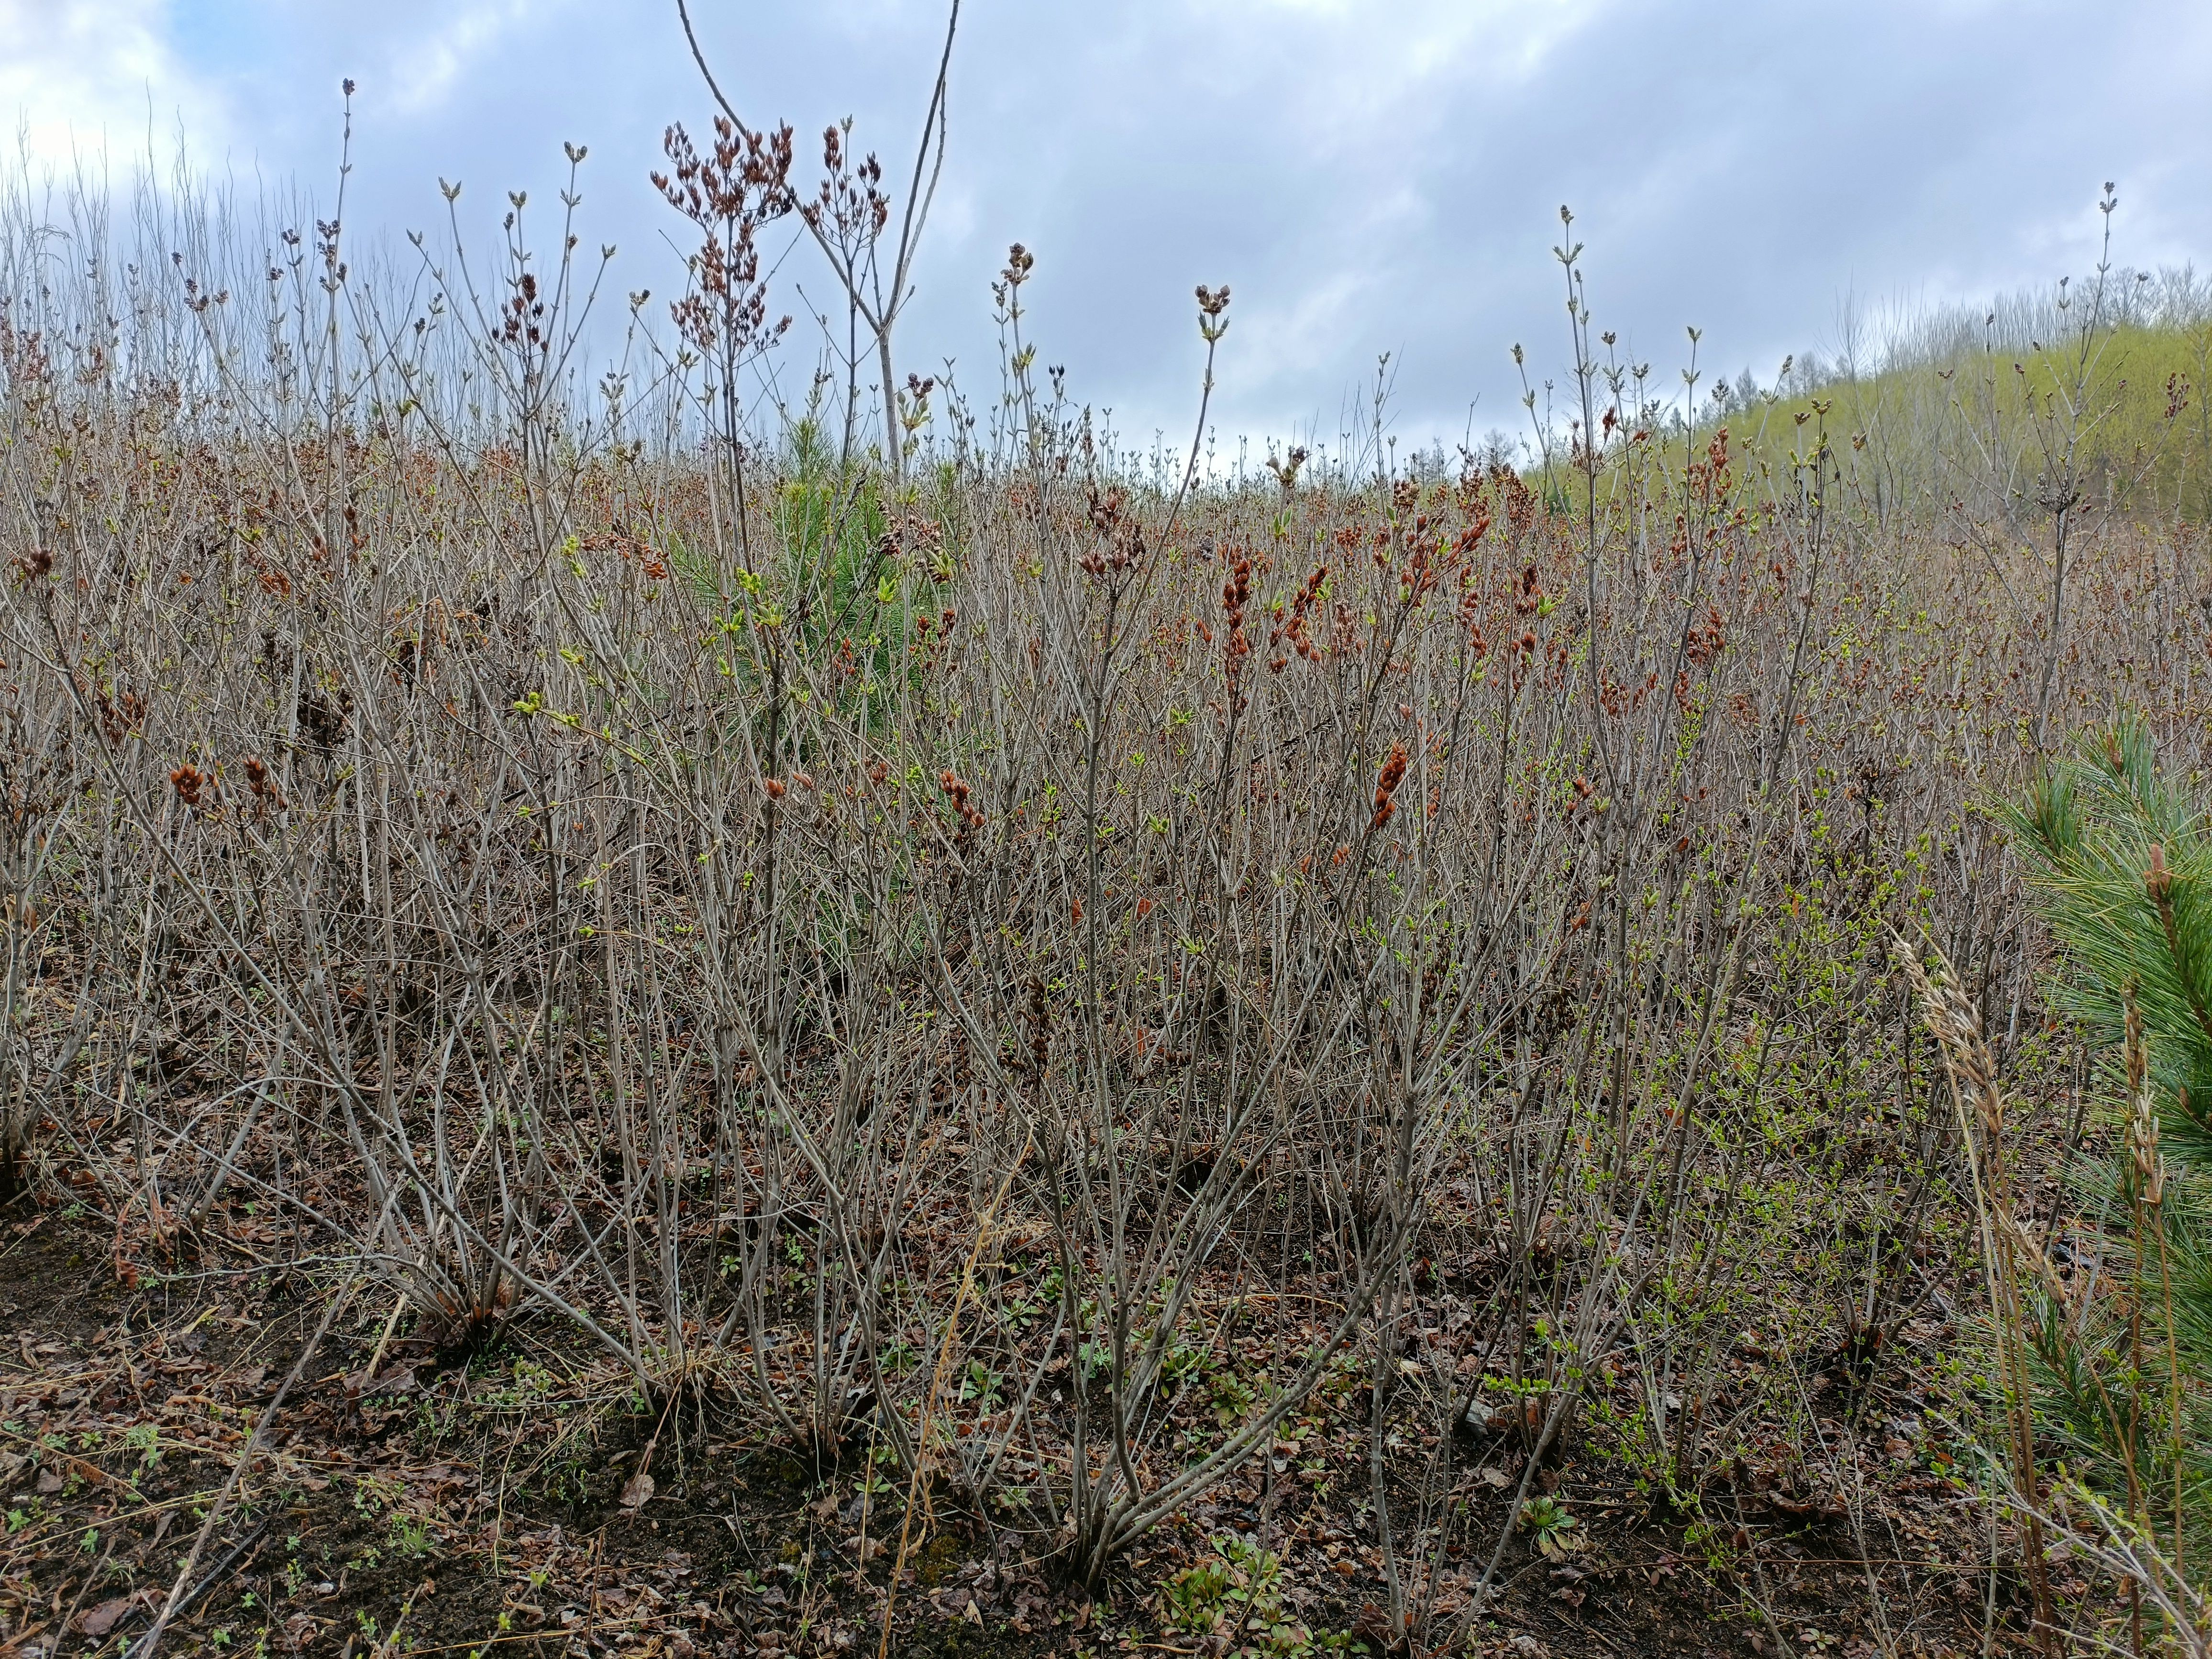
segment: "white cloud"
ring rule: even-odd
[[[528,20],[532,9],[528,0],[494,0],[490,3],[446,8],[443,20],[424,39],[402,40],[390,53],[386,73],[399,90],[392,104],[398,113],[411,114],[444,102],[465,77],[483,68],[486,58],[510,33]]]
[[[144,153],[150,141],[157,155],[168,151],[180,122],[197,148],[219,144],[228,137],[228,123],[222,100],[180,61],[173,47],[167,0],[0,0],[0,37],[9,44],[0,61],[0,119],[16,122],[34,157],[59,164],[105,151],[111,158]]]
[[[956,355],[964,377],[989,380],[997,360],[988,285],[1016,238],[1039,253],[1032,321],[1077,396],[1117,407],[1134,430],[1188,418],[1193,283],[1231,281],[1238,298],[1215,407],[1224,431],[1280,432],[1337,404],[1384,349],[1401,353],[1404,424],[1456,437],[1477,392],[1484,423],[1510,421],[1518,397],[1505,347],[1523,339],[1541,376],[1564,349],[1555,263],[1559,204],[1573,203],[1599,311],[1671,374],[1685,322],[1705,325],[1709,365],[1771,364],[1823,335],[1842,291],[1964,299],[2083,270],[2094,255],[2096,185],[2120,181],[2119,258],[2212,262],[2212,210],[2200,189],[2212,142],[2177,114],[2212,99],[2212,13],[2198,0],[2152,0],[2099,15],[2069,0],[1864,0],[1842,30],[1824,13],[1744,0],[1684,8],[1634,0],[968,0],[954,67],[952,149],[899,350],[918,368]],[[42,158],[106,148],[123,171],[149,141],[165,160],[180,117],[193,155],[327,195],[335,174],[337,82],[359,77],[348,229],[359,237],[436,221],[440,175],[470,180],[461,214],[474,234],[509,186],[550,197],[564,138],[591,146],[583,234],[619,243],[624,286],[670,288],[669,216],[645,184],[665,122],[709,108],[665,0],[0,0],[0,124],[18,112]],[[821,124],[846,114],[902,179],[940,38],[946,0],[704,0],[693,9],[725,88],[752,115],[794,124],[809,173]],[[779,276],[781,307],[825,280],[803,246]]]

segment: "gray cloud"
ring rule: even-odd
[[[1595,310],[1671,386],[1696,324],[1709,369],[1769,374],[1781,356],[1832,336],[1840,299],[1968,298],[2086,269],[2094,254],[2098,185],[2119,181],[2118,257],[2144,265],[2188,259],[2210,245],[2212,14],[2185,0],[2086,7],[2050,0],[1877,0],[1850,9],[1640,0],[969,0],[956,69],[951,158],[901,348],[904,368],[952,356],[972,392],[996,389],[988,283],[1016,238],[1040,257],[1031,295],[1041,354],[1135,441],[1186,441],[1200,360],[1190,288],[1226,280],[1237,291],[1215,409],[1223,433],[1334,434],[1340,410],[1382,351],[1395,353],[1396,429],[1413,441],[1520,422],[1508,346],[1525,340],[1540,373],[1565,359],[1557,207],[1574,204]],[[436,179],[462,177],[481,231],[512,185],[552,196],[562,139],[588,143],[585,240],[618,242],[621,286],[674,287],[676,227],[645,184],[666,120],[707,114],[668,0],[393,0],[345,10],[298,0],[69,0],[0,93],[39,110],[34,143],[58,143],[35,55],[47,51],[85,112],[71,126],[142,143],[149,101],[161,125],[180,117],[202,161],[245,177],[296,177],[326,200],[336,161],[337,80],[361,81],[349,230],[396,230],[441,219]],[[821,125],[844,114],[902,176],[942,16],[923,0],[817,0],[806,5],[698,1],[702,34],[732,94],[757,119],[790,119],[811,163]],[[827,276],[804,247],[782,269],[805,292],[826,300]]]

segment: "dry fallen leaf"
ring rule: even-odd
[[[624,1484],[620,1495],[620,1504],[624,1509],[635,1510],[641,1508],[653,1498],[655,1489],[655,1482],[647,1470],[641,1469]]]
[[[412,1392],[417,1386],[413,1369],[404,1366],[392,1366],[379,1376],[372,1377],[366,1370],[348,1374],[343,1380],[347,1393],[362,1399]]]
[[[88,1611],[82,1618],[80,1626],[84,1634],[96,1638],[106,1636],[129,1609],[134,1598],[134,1595],[125,1595],[106,1601]]]

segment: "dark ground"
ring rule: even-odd
[[[21,1217],[0,1230],[0,1656],[52,1659],[136,1643],[180,1575],[188,1594],[164,1650],[395,1659],[401,1654],[626,1656],[877,1652],[902,1492],[860,1500],[860,1454],[827,1471],[749,1432],[733,1397],[663,1416],[553,1326],[521,1324],[491,1350],[454,1363],[398,1332],[378,1377],[362,1372],[391,1311],[384,1291],[348,1305],[271,1423],[263,1454],[184,1573],[205,1514],[342,1275],[258,1264],[250,1219],[169,1274],[117,1268],[112,1240],[59,1209]],[[2008,1577],[1988,1574],[1988,1519],[1942,1443],[1938,1328],[1921,1326],[1861,1401],[1831,1382],[1815,1408],[1870,1443],[1856,1498],[1805,1488],[1708,1493],[1700,1518],[1658,1510],[1569,1450],[1542,1478],[1581,1521],[1581,1547],[1553,1562],[1516,1538],[1500,1604],[1451,1651],[1506,1656],[1977,1654],[1993,1595],[1997,1650],[2025,1647]],[[943,1500],[911,1538],[889,1650],[907,1655],[1298,1652],[1382,1650],[1380,1558],[1364,1515],[1365,1405],[1355,1396],[1312,1417],[1298,1471],[1272,1490],[1225,1490],[1134,1552],[1097,1604],[1069,1591],[1021,1540]],[[1229,1639],[1174,1626],[1171,1585],[1213,1538],[1262,1526],[1280,1556],[1281,1634]],[[1474,1434],[1458,1450],[1480,1520],[1440,1600],[1462,1606],[1522,1466],[1505,1435]],[[652,1492],[634,1480],[650,1442]]]

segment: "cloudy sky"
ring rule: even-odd
[[[2212,6],[2182,0],[967,0],[954,66],[951,155],[900,343],[900,373],[953,358],[972,391],[996,390],[988,283],[1014,239],[1037,252],[1031,303],[1042,357],[1134,441],[1188,432],[1201,356],[1190,290],[1226,280],[1236,291],[1215,405],[1220,434],[1333,438],[1382,352],[1393,353],[1395,430],[1415,441],[1521,423],[1509,347],[1522,340],[1539,374],[1558,373],[1568,350],[1554,246],[1562,202],[1574,205],[1595,316],[1671,382],[1697,325],[1705,368],[1768,378],[1784,352],[1832,344],[1848,298],[1870,311],[1971,299],[2086,270],[2094,260],[2099,185],[2118,180],[2117,257],[2140,265],[2212,260]],[[340,79],[359,82],[349,234],[392,234],[442,220],[437,179],[459,179],[486,234],[508,188],[556,189],[562,140],[586,143],[585,241],[617,243],[622,288],[677,286],[676,224],[646,183],[669,119],[702,125],[708,108],[668,0],[0,0],[0,99],[48,161],[106,149],[111,173],[183,136],[198,164],[248,185],[293,180],[327,198],[336,163]],[[722,83],[750,118],[792,122],[811,168],[823,125],[847,114],[903,175],[945,18],[938,0],[693,0]],[[781,309],[829,299],[828,273],[804,246],[780,266]]]

